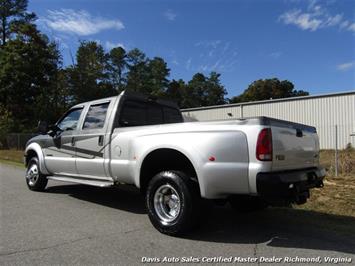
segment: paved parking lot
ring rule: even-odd
[[[128,187],[101,189],[97,188],[50,181],[47,191],[42,193],[29,191],[23,179],[24,169],[0,164],[0,265],[66,264],[142,265],[142,261],[155,260],[162,260],[167,257],[177,260],[203,260],[234,257],[246,258],[277,257],[303,258],[313,257],[350,258],[355,259],[355,218],[334,216],[296,210],[274,208],[261,212],[244,215],[235,213],[227,207],[216,207],[212,208],[204,225],[198,230],[183,238],[170,237],[159,233],[151,225],[145,211],[143,199],[135,189]],[[257,261],[248,265],[258,265]]]

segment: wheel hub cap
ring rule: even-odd
[[[181,207],[179,194],[177,192],[172,186],[168,184],[164,184],[157,189],[154,196],[154,208],[156,213],[163,223],[164,224],[174,221],[178,216],[180,212]]]
[[[30,166],[27,171],[26,176],[26,177],[28,180],[29,185],[33,186],[36,182],[39,176],[39,173],[38,168],[36,164],[34,164]]]

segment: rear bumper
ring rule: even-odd
[[[323,186],[323,180],[326,173],[324,168],[309,168],[305,169],[288,171],[264,173],[258,173],[256,179],[257,191],[259,196],[268,202],[273,205],[282,205],[292,203],[302,204],[306,202],[309,197],[309,189]]]

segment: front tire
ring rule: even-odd
[[[199,193],[198,184],[186,176],[183,172],[177,171],[163,171],[154,176],[149,183],[146,193],[146,204],[150,220],[155,228],[162,233],[175,236],[186,233],[199,223],[201,207],[201,202],[202,200]]]
[[[39,162],[37,157],[34,157],[30,159],[30,160],[27,167],[25,179],[26,179],[26,183],[29,189],[33,191],[44,191],[45,188],[48,182],[48,181],[47,177],[40,172]]]

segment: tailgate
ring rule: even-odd
[[[275,171],[297,169],[313,167],[317,167],[319,164],[319,143],[318,136],[314,127],[304,125],[285,121],[279,121],[275,126],[271,126],[272,133],[273,153],[272,170]]]

